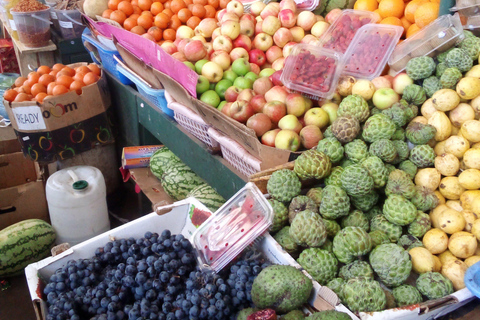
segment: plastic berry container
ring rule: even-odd
[[[253,183],[248,183],[240,190],[221,207],[200,226],[191,237],[191,241],[197,252],[197,260],[201,269],[210,271],[219,272],[239,255],[246,247],[250,245],[272,225],[273,215],[273,209],[261,192]]]
[[[305,44],[299,44],[293,47],[291,54],[286,58],[284,69],[281,76],[281,80],[285,86],[291,90],[303,93],[314,99],[328,99],[332,97],[338,83],[338,79],[342,69],[343,61],[343,55],[337,52],[313,45]]]
[[[467,21],[463,27],[465,31],[466,30],[471,31],[476,37],[480,36],[480,15],[478,15],[474,16],[468,17]]]
[[[344,55],[344,65],[342,70],[342,74],[350,75],[359,78],[370,80],[376,77],[380,76],[387,62],[403,32],[403,27],[383,24],[367,24],[360,28],[356,33]]]
[[[303,11],[312,11],[316,9],[316,8],[319,4],[320,3],[319,0],[295,0],[295,2],[297,5],[297,9]]]
[[[443,52],[455,46],[464,39],[463,27],[458,13],[452,15],[445,15],[441,16],[412,36],[396,46],[388,62],[390,69],[398,73],[404,70],[409,60],[416,57],[423,56],[427,56],[434,57]]]
[[[324,48],[333,50],[341,53],[345,53],[357,30],[363,26],[370,23],[375,23],[379,21],[380,17],[378,14],[366,11],[347,9],[349,10],[343,10],[342,14],[338,17],[319,40],[318,45]]]
[[[461,16],[465,17],[469,17],[480,14],[480,0],[457,0],[455,6],[449,9],[453,12],[458,12]]]

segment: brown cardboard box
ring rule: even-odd
[[[36,181],[17,186],[0,190],[0,230],[13,224],[28,219],[41,219],[49,222],[49,218],[44,186],[42,181]]]
[[[159,179],[156,178],[151,172],[149,168],[133,168],[129,170],[132,178],[140,188],[142,191],[152,203],[153,206],[157,204],[162,205],[173,204],[174,200],[168,196],[168,194],[164,190]]]
[[[22,152],[16,152],[14,153],[4,154],[0,154],[0,189],[7,188],[23,184],[37,180],[37,172],[35,166],[35,164],[32,160],[25,158]]]
[[[0,154],[5,154],[17,152],[21,151],[21,145],[17,139],[17,137],[14,130],[12,126],[7,126],[9,127],[0,127]]]
[[[24,154],[32,160],[45,163],[71,158],[77,154],[86,151],[99,144],[107,144],[113,142],[113,136],[111,132],[107,110],[111,103],[106,77],[104,73],[99,81],[83,88],[80,95],[73,91],[46,99],[42,104],[33,101],[13,102],[4,101],[4,105],[11,120]],[[87,63],[70,64],[72,68],[86,64]]]

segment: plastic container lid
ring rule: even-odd
[[[376,77],[380,76],[390,56],[398,42],[404,30],[402,27],[383,24],[366,24],[357,31],[348,48],[344,56],[344,65],[342,73],[359,78],[370,80]]]
[[[469,290],[478,298],[480,298],[480,262],[478,262],[468,268],[465,274],[464,279],[465,284],[468,289]]]
[[[388,62],[390,68],[398,73],[404,70],[408,61],[415,57],[424,56],[429,56],[434,57],[456,45],[464,39],[463,28],[459,15],[457,13],[454,15],[444,15],[440,17],[403,42],[396,46]]]
[[[457,0],[456,2],[456,6],[450,8],[450,11],[454,12],[458,12],[462,15],[467,17],[479,14],[480,12],[480,0]]]
[[[223,205],[198,228],[192,236],[191,240],[197,251],[199,264],[200,268],[218,272],[238,256],[244,249],[255,241],[255,239],[265,232],[272,223],[273,215],[273,209],[257,187],[252,183],[248,183]]]
[[[295,0],[296,5],[297,3],[297,8],[298,10],[307,11],[311,11],[315,10],[317,6],[318,6],[320,1],[318,0]]]
[[[464,30],[468,30],[472,32],[476,36],[480,35],[480,15],[474,15],[476,16],[472,16],[468,17],[467,21],[464,26],[463,25]]]
[[[336,88],[343,65],[342,54],[337,52],[313,45],[305,44],[298,44],[293,47],[291,54],[286,58],[284,69],[281,76],[281,80],[287,88],[309,95],[313,99],[323,98],[328,99],[332,96]]]
[[[375,23],[380,20],[380,16],[377,14],[372,12],[357,10],[352,10],[343,10],[342,13],[333,23],[322,36],[319,40],[318,45],[328,49],[334,50],[338,52],[345,53],[357,30],[364,25],[370,23]]]

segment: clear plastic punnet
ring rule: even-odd
[[[450,11],[454,12],[458,12],[461,16],[468,17],[480,14],[480,0],[457,0],[456,3],[455,7],[450,8]]]
[[[343,65],[343,54],[314,45],[304,44],[298,44],[293,47],[292,53],[286,59],[284,69],[281,76],[281,80],[286,87],[292,90],[305,94],[314,99],[329,99],[334,94]]]
[[[344,56],[344,64],[342,74],[350,75],[356,77],[370,80],[376,77],[380,76],[390,56],[398,42],[404,30],[402,27],[383,24],[367,24],[360,28],[357,32],[349,46]]]
[[[316,9],[320,2],[319,0],[295,0],[295,2],[297,5],[297,9],[303,11],[312,11]]]
[[[471,31],[476,37],[480,36],[480,15],[474,15],[476,16],[472,16],[468,17],[466,24],[463,26],[464,30],[466,30]]]
[[[391,69],[398,73],[404,70],[408,61],[415,57],[424,56],[434,57],[456,45],[464,39],[463,27],[458,14],[452,15],[444,15],[438,18],[415,34],[398,45],[397,45],[389,59],[388,63]]]
[[[252,183],[248,183],[231,198],[201,225],[191,237],[191,241],[197,252],[197,257],[200,268],[216,272],[220,271],[238,256],[246,247],[250,245],[272,225],[273,213],[273,209],[257,187]]]
[[[330,49],[338,52],[345,53],[350,43],[354,37],[358,29],[367,24],[371,23],[375,23],[379,21],[380,17],[378,14],[366,11],[346,9],[342,11],[342,13],[333,23],[321,37],[319,40],[318,45],[327,49]]]

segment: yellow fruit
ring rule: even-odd
[[[449,118],[453,126],[456,127],[460,128],[463,123],[468,120],[474,120],[475,118],[475,112],[474,110],[469,104],[465,103],[460,103],[457,107],[449,112]]]
[[[441,213],[446,210],[450,208],[444,204],[439,204],[437,207],[432,210],[431,210],[430,214],[429,214],[432,225],[435,228],[439,228],[439,225],[438,218]]]
[[[448,208],[439,214],[437,220],[438,225],[440,230],[441,230],[448,234],[452,234],[456,232],[462,231],[465,227],[466,222],[462,214],[455,210]]]
[[[428,123],[436,128],[435,140],[438,141],[443,141],[450,137],[452,131],[452,127],[451,123],[449,119],[445,113],[441,111],[435,111],[428,120]],[[433,99],[434,103],[435,105],[435,99],[434,101]]]
[[[470,148],[470,144],[468,140],[462,136],[461,136],[455,135],[457,136],[450,136],[446,141],[445,139],[444,152],[452,154],[459,159],[461,159],[466,151]]]
[[[464,137],[471,142],[476,143],[476,142],[480,142],[480,121],[476,120],[466,120],[461,126],[461,132],[463,137]]]
[[[435,261],[434,257],[430,251],[425,248],[421,247],[416,247],[409,250],[410,258],[411,256],[412,267],[413,271],[419,274],[427,272],[433,272],[435,267]]]
[[[474,255],[476,256],[472,256],[468,258],[464,261],[467,266],[470,267],[474,264],[480,261],[480,256]]]
[[[460,200],[461,205],[464,210],[470,210],[472,209],[472,205],[475,199],[480,199],[480,191],[478,190],[467,190],[461,195]]]
[[[465,262],[458,260],[454,261],[451,261],[443,265],[442,266],[441,274],[446,277],[452,281],[455,291],[465,288],[464,278],[465,276],[465,272],[467,271],[468,267]]]
[[[457,107],[460,102],[460,98],[456,91],[451,89],[442,89],[436,92],[435,92],[433,96],[432,97],[432,101],[435,107],[438,111],[442,111],[444,112],[452,110],[456,107]]]
[[[446,250],[440,254],[438,254],[438,256],[442,264],[442,266],[451,261],[453,261],[460,260],[452,254],[449,250]]]
[[[451,209],[461,212],[463,211],[463,208],[462,208],[459,200],[448,200],[446,203],[447,207],[449,207]]]
[[[441,178],[441,174],[440,173],[437,169],[433,168],[424,168],[418,170],[416,175],[415,178],[415,184],[418,186],[423,186],[433,191],[437,189],[440,183]]]
[[[357,0],[354,5],[354,9],[356,10],[360,10],[373,12],[374,11],[378,8],[378,4],[377,0]]]
[[[471,232],[473,225],[474,221],[478,219],[479,217],[479,215],[478,215],[472,211],[468,210],[464,210],[460,212],[464,218],[466,222],[466,224],[464,230],[468,232]]]
[[[458,177],[449,176],[442,179],[440,183],[439,190],[445,198],[451,200],[455,200],[460,199],[461,194],[466,190],[459,184]],[[455,158],[452,154],[452,157],[458,160],[459,159]]]
[[[405,6],[404,15],[407,20],[411,23],[415,23],[414,12],[415,14],[415,12],[421,4],[426,3],[429,1],[427,0],[415,0],[411,1]]]
[[[448,245],[448,238],[447,234],[443,231],[437,228],[433,228],[426,232],[423,238],[423,243],[425,247],[430,253],[435,254],[439,254],[443,252],[447,249]]]
[[[465,152],[463,159],[464,163],[465,163],[466,167],[473,169],[480,169],[480,149],[470,149]]]
[[[420,28],[422,28],[426,26],[432,22],[438,17],[439,9],[439,4],[437,3],[433,3],[429,2],[423,4],[418,7],[414,14],[414,21],[416,25]]]
[[[471,233],[476,237],[479,242],[480,240],[480,219],[476,219],[478,220],[475,220],[472,226]]]
[[[442,264],[439,257],[435,255],[433,255],[434,261],[435,261],[434,270],[432,271],[436,272],[440,272],[442,267]]]
[[[404,0],[382,0],[379,5],[378,7],[379,13],[382,19],[389,17],[395,17],[400,18],[403,16],[404,12],[405,5],[403,1]]]
[[[469,190],[473,190],[480,189],[480,170],[476,169],[468,169],[462,172],[461,172],[459,176],[458,177],[460,185],[464,188]]]
[[[435,160],[434,164],[436,169],[443,175],[449,177],[447,176],[452,176],[456,175],[458,171],[460,166],[460,162],[457,157],[456,158],[453,154],[447,153],[443,153],[443,154],[436,157]]]
[[[463,77],[458,83],[456,87],[456,90],[461,99],[469,100],[473,99],[480,95],[480,79],[472,77]]]
[[[458,258],[463,259],[473,256],[477,248],[477,241],[476,237],[472,233],[464,231],[459,232],[453,233],[450,237],[448,244],[448,248],[450,252]]]

